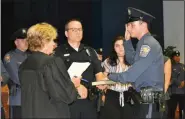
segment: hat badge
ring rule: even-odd
[[[143,18],[144,17],[140,17],[141,21]]]
[[[128,15],[131,15],[131,11],[132,10],[128,9]]]
[[[26,30],[24,29],[21,31],[24,33],[26,33]]]
[[[101,47],[100,49],[101,53],[103,50]]]

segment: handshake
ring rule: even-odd
[[[78,76],[74,76],[72,79],[72,81],[74,85],[77,90],[80,97],[80,99],[85,99],[88,97],[86,96],[92,97],[90,93],[89,95],[88,92],[91,93],[95,93],[96,91],[96,90],[93,86],[93,84],[90,84],[87,80],[87,82],[83,80],[81,76],[77,77]],[[97,88],[101,90],[103,90],[107,88],[108,86],[109,85],[101,84],[100,85],[96,85]],[[108,80],[107,78],[106,80]]]

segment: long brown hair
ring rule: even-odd
[[[109,64],[112,66],[114,66],[118,65],[117,62],[118,57],[116,52],[114,48],[115,43],[119,40],[123,40],[124,42],[125,38],[122,36],[117,36],[112,42],[112,50],[109,56],[108,63]],[[125,55],[124,58],[124,62],[126,65],[130,65],[129,64],[126,60]]]

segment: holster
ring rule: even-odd
[[[142,88],[140,91],[140,94],[142,99],[142,103],[147,104],[155,103],[154,102],[155,99],[153,98],[157,97],[154,93],[153,89],[149,87],[144,87],[146,88]]]
[[[165,106],[165,97],[164,92],[160,91],[155,91],[150,87],[145,87],[147,88],[142,88],[140,94],[141,92],[142,103],[145,104],[149,104],[153,103],[157,104],[158,111],[160,112],[164,112],[166,107]]]
[[[126,98],[127,96],[126,101],[127,103],[134,104],[141,104],[142,103],[142,99],[140,93],[133,89],[133,87],[129,87],[128,91],[127,91],[124,93],[125,95]]]
[[[96,87],[92,86],[89,82],[84,82],[86,81],[81,80],[81,84],[85,86],[87,88],[88,92],[88,97],[86,97],[90,100],[94,100],[97,99],[99,91]]]

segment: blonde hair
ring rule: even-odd
[[[32,51],[36,51],[42,49],[44,46],[44,44],[56,39],[58,34],[57,33],[57,29],[51,25],[47,23],[43,22],[44,23],[39,23],[32,26],[28,29],[27,34],[27,42],[28,40],[29,50]]]

